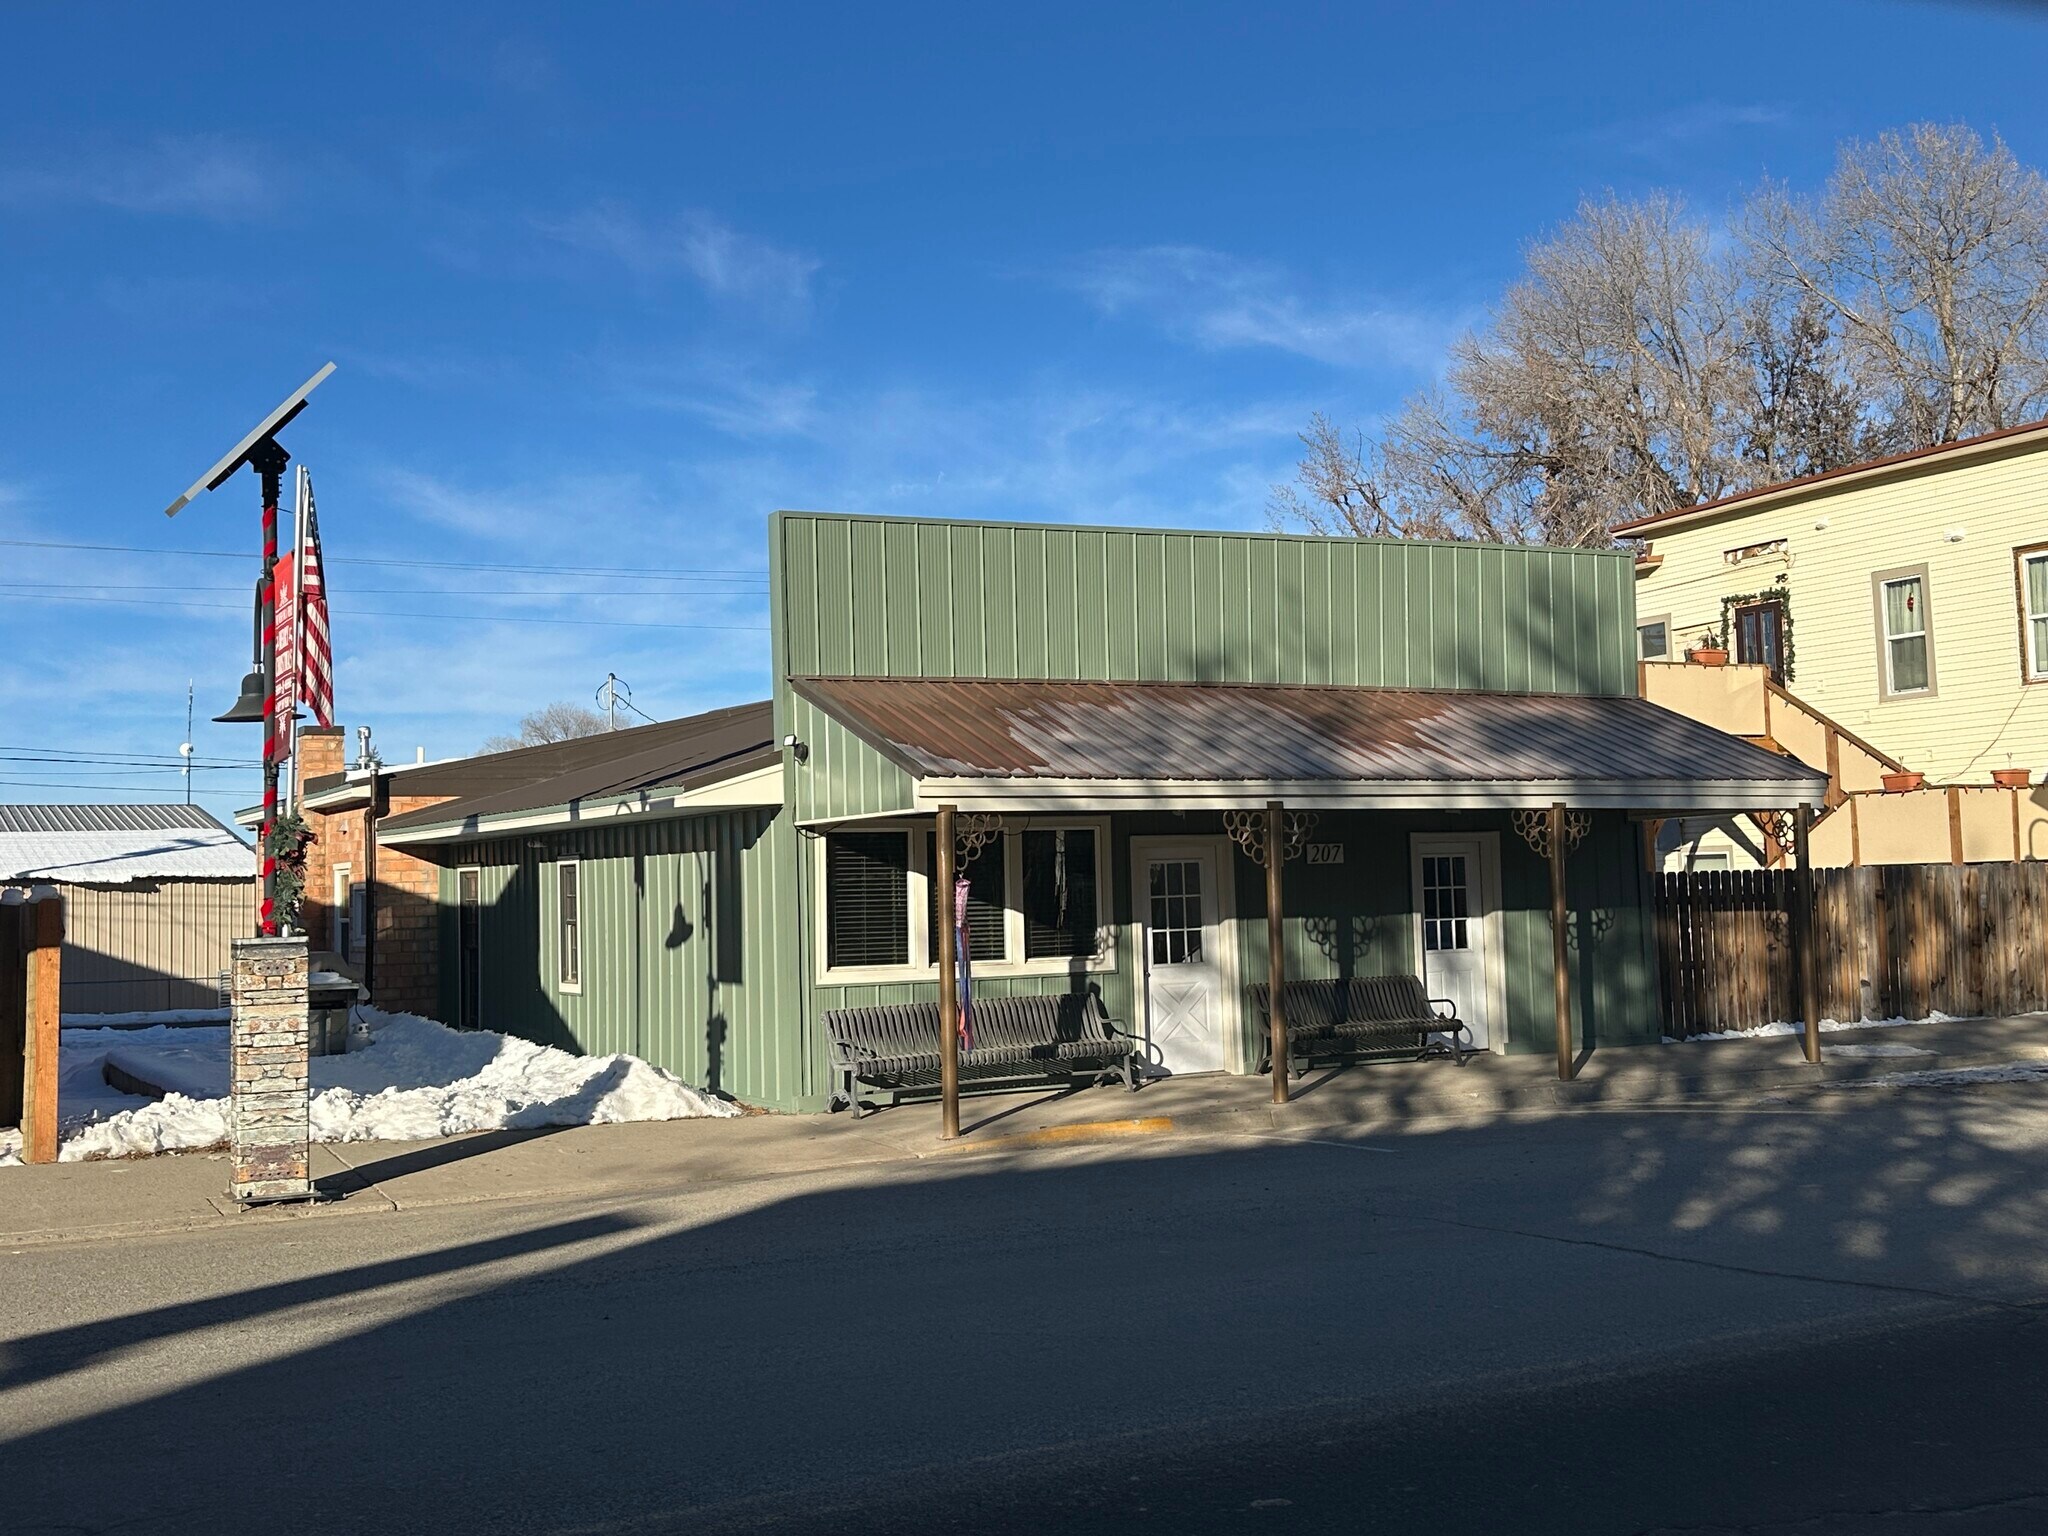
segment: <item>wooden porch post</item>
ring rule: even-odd
[[[1273,1103],[1282,1104],[1289,1102],[1288,1047],[1283,1001],[1285,978],[1284,937],[1284,915],[1282,901],[1282,872],[1286,859],[1286,829],[1283,803],[1275,800],[1266,804],[1264,842],[1266,855],[1267,915],[1269,946],[1269,1036],[1272,1055]]]
[[[1808,1063],[1817,1064],[1821,1061],[1813,926],[1813,890],[1809,844],[1812,810],[1807,804],[1800,804],[1794,812],[1794,853],[1795,857],[1793,931],[1801,1011],[1804,1028],[1804,1056]]]
[[[1568,921],[1565,866],[1566,809],[1562,802],[1552,803],[1547,813],[1555,990],[1555,1023],[1558,1075],[1561,1080],[1572,1081],[1575,1071],[1571,1023],[1571,989],[1567,941]]]
[[[949,1140],[959,1137],[959,1021],[956,960],[956,921],[953,891],[956,861],[955,825],[956,807],[944,804],[937,809],[936,848],[938,985],[939,990],[942,1139]]]
[[[22,911],[23,960],[26,985],[24,1087],[21,1121],[23,1162],[30,1164],[55,1163],[58,1158],[59,1041],[62,943],[64,934],[64,899],[47,887],[33,895]]]

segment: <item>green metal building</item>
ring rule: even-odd
[[[1591,1048],[1657,1041],[1661,1028],[1643,821],[1679,811],[1769,812],[1822,802],[1826,780],[1795,763],[1637,699],[1633,575],[1627,552],[780,514],[769,523],[774,678],[768,703],[618,734],[604,766],[390,818],[379,838],[440,865],[443,1014],[587,1052],[631,1051],[711,1089],[776,1110],[827,1107],[827,1008],[934,997],[932,835],[939,804],[962,814],[975,994],[1098,989],[1109,1015],[1144,1036],[1156,1071],[1255,1071],[1262,1042],[1244,993],[1267,974],[1264,874],[1227,832],[1234,813],[1284,803],[1297,856],[1283,868],[1289,977],[1420,973],[1495,1052],[1549,1052],[1555,1039],[1548,865],[1531,847],[1531,813],[1562,802],[1579,837],[1566,864],[1574,1031]]]

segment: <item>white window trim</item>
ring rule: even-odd
[[[1676,633],[1669,613],[1639,617],[1636,626],[1637,661],[1666,662],[1673,660],[1680,648],[1676,639]],[[1648,627],[1661,625],[1664,631],[1665,651],[1658,657],[1645,657],[1642,652],[1642,631]]]
[[[2036,614],[2029,607],[2028,565],[2035,563],[2048,564],[2048,549],[2033,548],[2016,550],[2016,572],[2022,632],[2023,656],[2026,668],[2025,677],[2028,682],[2048,681],[2048,659],[2038,654],[2034,639],[2034,621],[2048,614]]]
[[[974,977],[1043,977],[1114,972],[1118,967],[1116,925],[1105,916],[1113,907],[1109,885],[1110,831],[1107,818],[1033,816],[1018,819],[1004,830],[1004,960],[973,960]],[[1093,957],[1053,957],[1024,961],[1025,923],[1022,906],[1021,832],[1063,830],[1094,831],[1098,912],[1097,949]],[[937,981],[936,963],[833,967],[828,964],[827,863],[823,844],[830,831],[821,835],[813,869],[815,978],[820,984],[847,985]],[[925,834],[932,829],[930,821],[863,821],[858,830],[904,832],[908,839],[908,954],[914,957],[929,953],[932,872],[925,867]]]
[[[330,918],[328,939],[333,952],[347,961],[356,940],[352,925],[351,888],[352,864],[338,863],[331,867],[330,884]]]
[[[1876,581],[1877,612],[1884,698],[1917,699],[1935,695],[1936,686],[1931,627],[1931,583],[1924,567],[1878,574]],[[1927,680],[1922,686],[1903,690],[1896,686],[1893,669],[1893,646],[1895,642],[1919,637],[1923,641]],[[1889,630],[1887,595],[1890,586],[1916,582],[1920,591],[1917,615],[1920,630],[1894,634]]]
[[[552,883],[551,903],[553,908],[552,937],[556,991],[564,995],[579,996],[584,993],[585,915],[579,858],[553,860],[554,879]],[[561,973],[563,925],[561,907],[561,871],[565,868],[575,868],[577,890],[577,918],[575,932],[576,981],[566,981]]]

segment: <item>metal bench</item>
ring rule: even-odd
[[[1131,1092],[1140,1086],[1142,1043],[1105,1016],[1095,992],[976,999],[972,1006],[971,1048],[959,1054],[962,1086],[1016,1085],[1092,1074],[1096,1084],[1119,1076]],[[876,1106],[860,1095],[861,1084],[889,1092],[892,1105],[906,1094],[940,1086],[940,1009],[934,1001],[863,1008],[827,1010],[822,1019],[831,1043],[832,1110],[851,1106],[857,1119]]]
[[[1291,1071],[1303,1070],[1319,1051],[1325,1055],[1408,1053],[1419,1060],[1433,1054],[1448,1054],[1459,1068],[1473,1051],[1470,1027],[1459,1019],[1452,1000],[1429,997],[1421,980],[1408,974],[1286,982],[1283,997]],[[1264,1026],[1269,1022],[1270,986],[1261,982],[1250,988],[1253,1009]],[[1270,1045],[1261,1063],[1261,1071],[1271,1069]]]

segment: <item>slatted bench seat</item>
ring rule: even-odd
[[[1418,1060],[1432,1054],[1447,1054],[1459,1068],[1473,1051],[1470,1027],[1458,1019],[1453,1001],[1429,997],[1421,980],[1408,974],[1287,982],[1283,994],[1291,1071],[1302,1069],[1317,1055],[1410,1053]],[[1269,1029],[1270,986],[1262,983],[1250,988],[1253,1009],[1263,1028]],[[1269,1046],[1261,1070],[1271,1069]]]
[[[961,1084],[982,1087],[1092,1076],[1097,1083],[1119,1077],[1132,1092],[1139,1086],[1141,1042],[1103,1015],[1096,993],[976,999],[972,1006],[971,1048],[960,1053]],[[940,1080],[940,1009],[937,1001],[826,1011],[822,1020],[830,1041],[834,1085],[830,1108],[852,1107],[857,1118],[876,1106],[861,1096],[861,1084],[888,1092],[893,1105],[907,1093],[938,1088]]]

